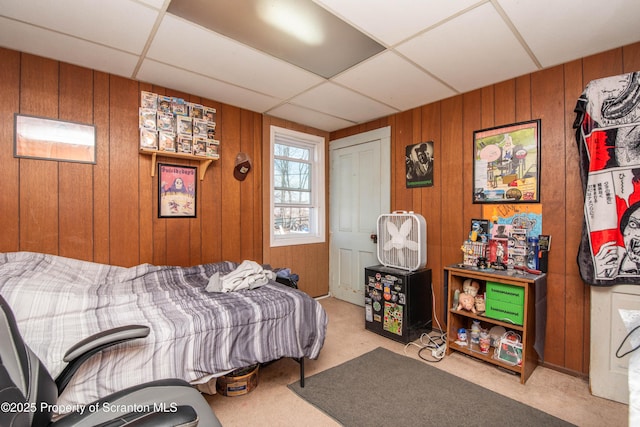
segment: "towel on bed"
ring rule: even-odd
[[[266,270],[260,265],[254,261],[245,260],[233,271],[223,276],[218,272],[214,273],[210,278],[205,291],[212,292],[226,292],[237,291],[245,289],[253,289],[265,285],[271,280],[275,280],[277,274],[270,270]]]

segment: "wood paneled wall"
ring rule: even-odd
[[[223,260],[239,261],[250,259],[262,262],[262,115],[199,97],[7,49],[0,49],[0,162],[0,180],[6,187],[0,194],[0,216],[3,224],[0,251],[37,251],[97,262],[125,266],[146,263],[177,265],[192,265]],[[151,177],[151,157],[139,154],[138,111],[141,90],[176,96],[217,108],[218,135],[221,141],[221,160],[212,162],[197,189],[197,218],[157,218],[157,176]],[[93,124],[97,133],[97,164],[87,164],[13,158],[13,127],[14,113],[26,114]],[[247,152],[253,160],[253,170],[242,183],[233,178],[235,155],[241,151]],[[197,166],[197,161],[158,157],[159,162]]]
[[[433,269],[433,282],[439,320],[444,319],[443,294],[443,267],[461,261],[460,245],[467,237],[471,219],[481,216],[482,206],[472,204],[473,130],[538,118],[542,119],[541,176],[541,201],[543,209],[543,232],[553,236],[548,275],[548,305],[545,356],[545,365],[580,375],[588,375],[590,322],[589,287],[581,280],[576,260],[582,224],[583,199],[573,121],[576,101],[587,83],[594,79],[640,70],[640,42],[500,83],[368,123],[331,133],[331,140],[390,125],[392,129],[392,210],[412,210],[423,215],[428,223],[428,266]],[[428,140],[435,142],[435,157],[434,186],[430,188],[405,189],[404,146]]]

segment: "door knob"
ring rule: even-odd
[[[378,237],[377,234],[371,234],[370,237],[374,244],[377,244]]]

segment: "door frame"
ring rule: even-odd
[[[381,210],[386,208],[387,212],[380,213],[389,213],[391,202],[391,126],[380,128],[331,141],[329,142],[329,171],[333,170],[333,154],[335,150],[341,149],[370,142],[376,140],[380,140],[380,159],[388,159],[388,168],[381,168],[380,174]],[[332,244],[333,224],[331,220],[333,216],[333,208],[339,190],[330,172],[330,177],[329,181],[330,185],[329,192],[330,196],[329,225],[329,295],[332,296],[332,277],[334,277],[335,261],[332,255]]]

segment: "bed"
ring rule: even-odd
[[[125,268],[30,252],[0,253],[0,293],[13,309],[23,337],[54,377],[64,370],[63,354],[73,345],[92,334],[119,326],[135,324],[149,326],[151,331],[148,337],[127,342],[108,349],[94,356],[79,369],[58,401],[59,405],[77,405],[92,401],[126,387],[157,379],[178,378],[197,384],[236,369],[283,358],[293,358],[302,363],[304,358],[317,359],[324,342],[327,322],[326,313],[320,304],[303,292],[270,280],[267,284],[256,288],[230,292],[209,292],[205,289],[215,272],[221,277],[235,271],[239,265],[230,261],[188,267],[141,265]]]

